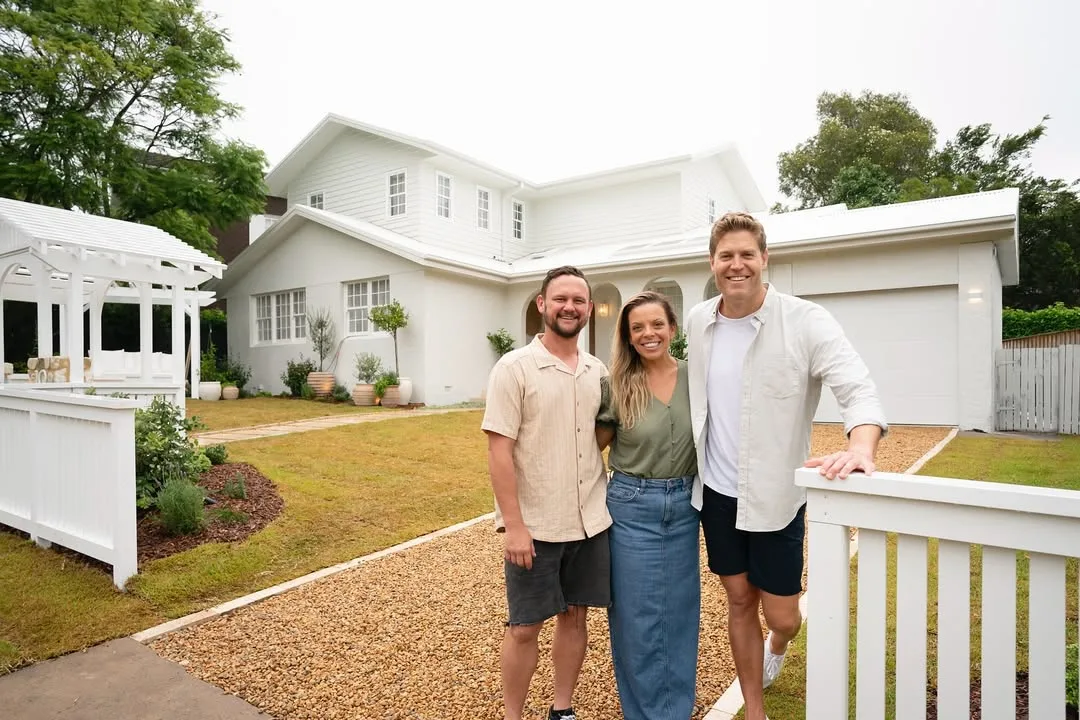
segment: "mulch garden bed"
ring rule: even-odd
[[[140,517],[137,528],[138,560],[140,564],[181,552],[208,542],[233,542],[245,539],[265,527],[281,513],[284,504],[273,483],[251,465],[244,463],[227,463],[210,468],[197,482],[214,502],[206,507],[207,526],[199,533],[194,535],[169,536],[160,524],[155,513],[145,513]],[[246,496],[243,500],[231,497],[225,493],[225,484],[243,477]]]
[[[1028,673],[1019,671],[1016,675],[1016,720],[1029,720],[1028,697]],[[981,720],[981,679],[975,679],[970,686],[970,720]],[[929,688],[926,719],[931,720],[938,720],[936,701],[936,688]],[[1065,720],[1080,720],[1080,714],[1075,707],[1065,706]]]

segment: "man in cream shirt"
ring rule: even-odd
[[[691,408],[699,471],[692,502],[700,511],[710,570],[719,576],[728,597],[730,642],[745,704],[746,720],[764,720],[763,691],[778,675],[789,643],[803,623],[798,603],[802,588],[805,491],[794,485],[793,472],[798,466],[818,467],[827,478],[844,478],[853,471],[873,472],[877,444],[888,428],[875,386],[866,367],[833,317],[819,305],[781,292],[761,281],[768,257],[764,227],[748,213],[726,213],[713,226],[710,241],[710,264],[720,295],[692,307],[687,319]],[[848,437],[847,450],[809,460],[812,425],[823,383],[831,389],[838,402]],[[770,632],[763,641],[758,615],[760,605]]]

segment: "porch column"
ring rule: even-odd
[[[73,383],[80,383],[84,381],[84,374],[83,361],[84,340],[82,314],[83,310],[83,277],[82,272],[69,272],[69,283],[67,291],[66,312],[66,353],[69,358],[69,381]]]
[[[52,301],[50,293],[50,269],[42,263],[33,271],[37,298],[37,357],[51,357],[53,353],[52,332]]]
[[[4,334],[4,310],[3,292],[4,272],[0,271],[0,385],[4,385],[5,379],[4,367],[5,359]]]
[[[143,382],[150,382],[152,374],[153,330],[152,319],[152,284],[144,282],[138,285],[139,290],[141,367],[140,377]]]
[[[200,308],[198,296],[192,292],[189,310],[191,319],[190,346],[191,361],[190,378],[190,395],[192,399],[199,399],[200,365],[201,356],[200,323]]]
[[[66,326],[67,320],[65,308],[67,304],[59,303],[58,322],[58,326],[59,346],[58,355],[62,357],[67,356],[67,344]]]
[[[174,283],[173,288],[171,323],[172,327],[172,339],[171,343],[172,361],[172,375],[174,384],[184,385],[185,356],[185,309],[184,286]]]
[[[104,301],[104,295],[99,296],[99,292],[95,290],[90,299],[88,304],[90,339],[90,355],[92,366],[92,375],[96,363],[100,362],[102,347],[102,317]]]

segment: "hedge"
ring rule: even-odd
[[[1002,336],[1005,339],[1066,330],[1080,329],[1080,307],[1066,307],[1061,301],[1052,306],[1033,311],[1026,311],[1009,308],[1003,309]]]

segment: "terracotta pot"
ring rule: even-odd
[[[224,400],[234,400],[239,398],[239,388],[235,386],[223,386],[221,392],[221,398]]]
[[[374,389],[374,384],[358,384],[353,387],[352,396],[354,404],[358,406],[370,406],[375,404]]]
[[[381,403],[384,406],[391,407],[401,405],[400,394],[400,388],[396,385],[386,387]]]
[[[332,394],[335,383],[335,377],[333,373],[327,372],[316,372],[309,373],[307,380],[308,384],[312,389],[316,397],[326,397]]]

